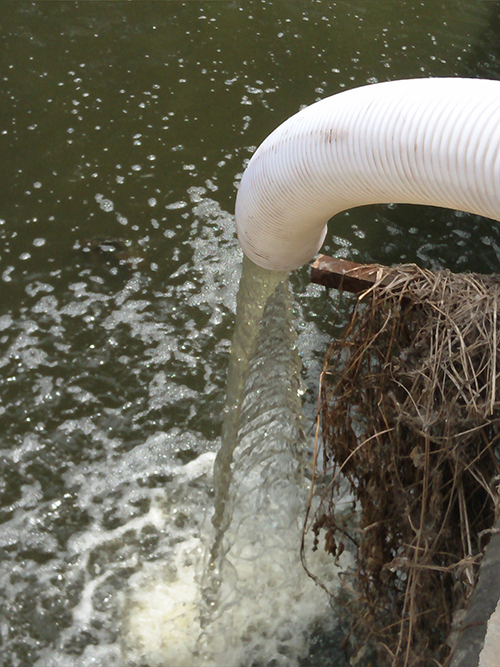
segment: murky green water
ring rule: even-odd
[[[0,5],[0,468],[0,644],[2,666],[125,665],[119,627],[129,594],[145,571],[173,567],[184,543],[196,552],[203,524],[213,507],[212,467],[220,433],[225,378],[241,262],[232,216],[235,186],[254,147],[281,121],[315,99],[367,82],[414,76],[475,76],[500,78],[500,3],[475,0],[334,2],[303,0],[224,2],[76,2],[5,0]],[[500,230],[484,220],[443,211],[400,206],[360,209],[341,216],[331,225],[326,250],[362,261],[414,261],[431,268],[498,272],[500,268]],[[303,358],[307,423],[314,406],[318,369],[334,315],[342,322],[342,308],[309,283],[306,268],[293,275],[298,348]]]

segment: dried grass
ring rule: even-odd
[[[357,546],[357,566],[349,585],[355,592],[349,599],[351,626],[351,664],[409,666],[447,665],[453,613],[465,606],[473,590],[488,534],[498,516],[498,479],[500,468],[497,443],[500,437],[500,377],[499,328],[500,280],[494,277],[426,271],[414,265],[403,265],[394,270],[379,269],[377,285],[357,298],[344,338],[333,343],[326,356],[321,382],[319,420],[321,435],[314,461],[322,460],[321,470],[314,470],[313,488],[325,487],[319,506],[305,527],[318,537],[323,534],[327,551],[337,558],[347,537]],[[336,504],[345,479],[360,511],[359,528],[348,530]]]

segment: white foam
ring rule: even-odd
[[[130,582],[132,592],[129,604],[128,619],[125,625],[125,651],[128,664],[143,664],[143,660],[152,667],[194,667],[196,643],[201,631],[199,615],[201,596],[196,564],[200,564],[204,547],[199,539],[193,538],[178,545],[169,568],[162,564],[150,567],[133,578]]]

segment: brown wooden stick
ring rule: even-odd
[[[377,275],[380,268],[387,268],[376,265],[365,265],[342,259],[330,257],[325,255],[320,255],[311,266],[310,278],[312,282],[323,285],[330,288],[334,288],[347,291],[355,294],[360,293],[368,289],[374,285],[377,279]],[[389,277],[388,275],[382,282],[383,285]]]

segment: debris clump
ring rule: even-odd
[[[313,485],[321,491],[321,500],[306,527],[318,537],[323,534],[326,549],[335,557],[348,539],[357,549],[357,569],[345,578],[349,590],[351,664],[424,667],[449,664],[454,628],[452,617],[466,607],[474,588],[481,559],[499,513],[500,369],[500,279],[493,276],[426,271],[412,264],[390,268],[379,267],[376,284],[358,297],[343,338],[333,342],[327,354],[321,378],[319,420],[321,436],[318,440]],[[356,528],[349,529],[337,507],[346,483],[360,518]]]

